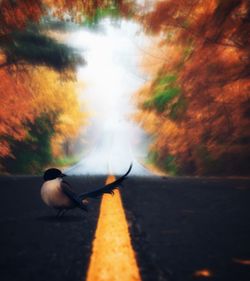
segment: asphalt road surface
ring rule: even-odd
[[[122,190],[122,196],[133,244],[143,281],[171,280],[176,281],[201,280],[244,281],[250,281],[250,181],[242,179],[157,178],[150,178],[130,177]],[[56,219],[54,211],[50,209],[41,202],[40,193],[41,177],[0,177],[0,280],[7,281],[46,281],[76,281],[85,280],[88,265],[99,212],[100,200],[93,200],[90,205],[88,214],[78,210],[69,212],[63,219]],[[105,177],[87,177],[75,176],[68,179],[78,192],[96,188],[103,185]]]

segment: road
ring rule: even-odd
[[[250,180],[238,179],[225,179],[185,178],[130,177],[121,192],[132,241],[143,281],[171,280],[176,281],[201,280],[250,281]],[[85,280],[91,253],[92,242],[94,238],[99,212],[100,200],[92,201],[87,214],[77,210],[67,214],[60,221],[54,217],[54,211],[45,206],[40,199],[40,186],[42,182],[41,177],[17,176],[15,177],[0,177],[0,222],[1,226],[0,243],[0,280],[7,281],[45,280],[76,281]],[[105,177],[90,176],[73,176],[68,179],[78,192],[88,190],[104,185]]]

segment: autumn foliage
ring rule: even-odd
[[[57,20],[66,22],[70,20],[76,23],[88,24],[97,23],[99,19],[108,16],[128,15],[131,4],[129,1],[117,0],[112,1],[106,0],[91,1],[79,0],[15,0],[1,0],[0,5],[0,96],[1,100],[0,117],[0,171],[23,173],[30,172],[35,173],[51,162],[55,157],[71,154],[70,147],[81,131],[86,119],[86,114],[77,97],[77,84],[75,80],[76,65],[85,63],[83,58],[70,47],[59,42],[53,36],[49,35],[50,23],[46,26],[41,24],[45,18],[49,21]]]
[[[38,22],[43,13],[42,1],[36,0],[20,0],[14,1],[6,0],[2,0],[0,4],[0,34],[5,34],[15,29],[23,29],[29,21]]]
[[[30,67],[24,72],[20,72],[9,73],[5,70],[1,70],[0,75],[2,83],[0,92],[2,104],[0,112],[0,133],[1,137],[0,142],[0,155],[4,164],[11,163],[10,171],[15,166],[16,158],[21,146],[26,142],[27,150],[32,150],[32,146],[34,147],[33,156],[35,160],[39,148],[38,143],[41,138],[40,133],[43,137],[47,134],[47,143],[42,146],[47,148],[49,152],[47,161],[52,160],[49,158],[63,153],[62,148],[63,142],[76,138],[82,125],[84,125],[85,116],[82,112],[81,106],[77,98],[76,87],[76,82],[64,79],[58,73],[45,67],[35,68]],[[25,154],[27,158],[27,152],[21,154]],[[37,170],[33,168],[33,173]]]
[[[1,68],[0,73],[1,80],[0,89],[1,100],[0,121],[0,154],[2,157],[10,154],[10,149],[9,145],[7,141],[3,136],[10,136],[16,140],[21,140],[25,135],[25,130],[23,127],[23,120],[32,121],[34,118],[30,109],[31,108],[30,99],[31,95],[23,85],[22,80],[20,76],[16,77],[11,75],[7,70]]]
[[[144,56],[144,70],[153,77],[139,92],[137,96],[140,111],[136,117],[152,137],[152,144],[150,148],[149,160],[165,171],[171,174],[211,175],[218,174],[248,174],[250,142],[249,126],[250,110],[249,96],[250,84],[250,2],[246,0],[194,0],[170,0],[148,1],[152,6],[140,6],[142,2],[123,0],[99,0],[95,1],[77,0],[1,0],[0,5],[0,95],[2,104],[0,110],[0,154],[2,170],[11,171],[11,167],[16,167],[14,171],[25,169],[33,172],[50,162],[52,155],[60,155],[63,144],[77,135],[85,119],[76,96],[76,86],[73,80],[67,79],[73,77],[76,66],[80,59],[73,50],[50,37],[44,30],[40,30],[39,24],[44,15],[65,22],[69,21],[92,26],[105,17],[120,17],[129,18],[140,23],[145,32],[154,38],[151,47]],[[15,166],[15,158],[20,160],[20,165]],[[34,160],[34,154],[42,156]],[[30,159],[28,163],[24,164],[26,159]]]
[[[248,169],[250,146],[249,122],[250,114],[249,92],[250,88],[250,36],[250,2],[246,0],[210,1],[190,1],[186,0],[178,1],[158,1],[151,11],[141,17],[141,21],[146,31],[157,38],[158,56],[155,61],[159,63],[159,57],[162,57],[160,67],[153,71],[154,77],[138,94],[141,111],[138,117],[143,123],[146,130],[155,137],[148,158],[166,171],[173,174],[250,174]]]
[[[58,46],[69,54],[67,47],[63,49],[54,39],[38,33],[36,35],[27,30],[28,23],[37,23],[45,11],[43,4],[39,1],[9,1],[3,0],[0,5],[0,77],[1,81],[0,88],[1,107],[0,112],[0,171],[5,172],[37,172],[50,163],[53,157],[64,154],[62,149],[64,142],[73,140],[78,134],[80,129],[84,123],[85,117],[77,97],[76,88],[76,83],[68,77],[74,78],[74,74],[71,69],[64,69],[60,74],[45,65],[57,69],[55,66],[60,64],[61,58],[65,61],[64,57],[59,58],[53,65],[41,52],[41,39],[45,50],[49,50],[53,57],[53,48],[58,50]]]

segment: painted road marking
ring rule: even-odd
[[[95,239],[93,243],[92,253],[89,267],[87,275],[87,281],[140,281],[141,279],[134,252],[132,246],[130,236],[126,219],[119,190],[115,190],[115,193],[113,197],[109,195],[104,195],[102,199],[99,218],[95,235]],[[109,176],[106,181],[107,184],[115,180],[115,176]]]

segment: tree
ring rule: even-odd
[[[31,65],[36,66],[42,65],[50,67],[58,71],[63,71],[66,69],[74,69],[77,65],[85,63],[81,55],[77,53],[74,49],[64,44],[59,43],[54,39],[44,34],[42,34],[38,28],[33,26],[33,27],[28,29],[15,31],[1,38],[0,39],[0,44],[1,50],[5,55],[5,60],[0,66],[0,67],[13,65],[24,66]]]
[[[152,151],[157,153],[156,161],[165,171],[170,169],[180,173],[206,174],[225,173],[249,173],[247,166],[249,159],[249,146],[250,136],[247,129],[249,125],[249,97],[248,93],[250,84],[249,69],[249,36],[245,36],[250,30],[249,18],[250,14],[250,2],[245,0],[211,1],[158,1],[150,12],[142,17],[142,22],[147,32],[161,35],[160,45],[165,46],[166,52],[161,66],[156,73],[151,85],[140,92],[141,118],[145,120],[145,127],[150,128],[150,132],[156,136]],[[155,117],[148,119],[143,117],[147,114]],[[157,128],[152,122],[156,124],[161,121],[161,126]]]
[[[66,68],[72,69],[78,64],[83,64],[84,62],[81,56],[77,54],[75,50],[66,45],[58,43],[55,39],[51,38],[40,30],[39,26],[39,22],[42,16],[48,14],[48,8],[44,5],[43,1],[35,1],[19,0],[15,1],[7,0],[3,0],[0,4],[0,52],[4,55],[5,59],[0,67],[4,67],[12,65],[22,64],[24,66],[28,64],[33,65],[46,65],[62,72]]]
[[[1,79],[0,88],[1,105],[0,116],[0,156],[3,157],[8,155],[11,153],[10,148],[5,136],[9,136],[15,140],[22,140],[26,133],[26,130],[22,123],[25,121],[33,122],[34,118],[32,113],[31,98],[31,92],[22,84],[23,78],[23,74],[13,75],[12,77],[11,73],[4,69],[0,69],[0,75]]]
[[[117,18],[118,16],[127,17],[132,15],[133,11],[133,1],[115,0],[99,0],[95,1],[75,0],[30,0],[4,0],[0,2],[0,52],[5,55],[5,61],[0,66],[3,67],[16,64],[46,65],[60,71],[62,71],[67,68],[73,69],[76,65],[85,63],[81,56],[77,54],[75,50],[65,45],[59,43],[45,34],[38,28],[41,21],[46,15],[49,18],[56,18],[62,21],[73,21],[79,24],[92,25],[96,25],[102,17],[111,16]]]
[[[27,121],[25,125],[27,132],[23,140],[19,140],[9,139],[9,143],[12,152],[11,156],[5,157],[2,161],[5,171],[12,173],[41,173],[41,171],[46,165],[50,164],[52,160],[52,156],[51,139],[55,132],[54,123],[46,114],[43,113],[35,119],[33,123]]]
[[[77,98],[76,87],[76,82],[69,80],[65,80],[61,75],[54,71],[45,67],[35,68],[26,68],[26,72],[16,74],[16,88],[12,87],[15,77],[12,75],[8,76],[6,71],[2,70],[2,72],[5,76],[4,84],[1,84],[3,91],[0,91],[1,98],[3,102],[0,112],[0,124],[1,146],[0,155],[1,159],[2,169],[9,172],[35,172],[50,161],[52,157],[62,153],[63,143],[77,137],[84,123],[86,116]]]

